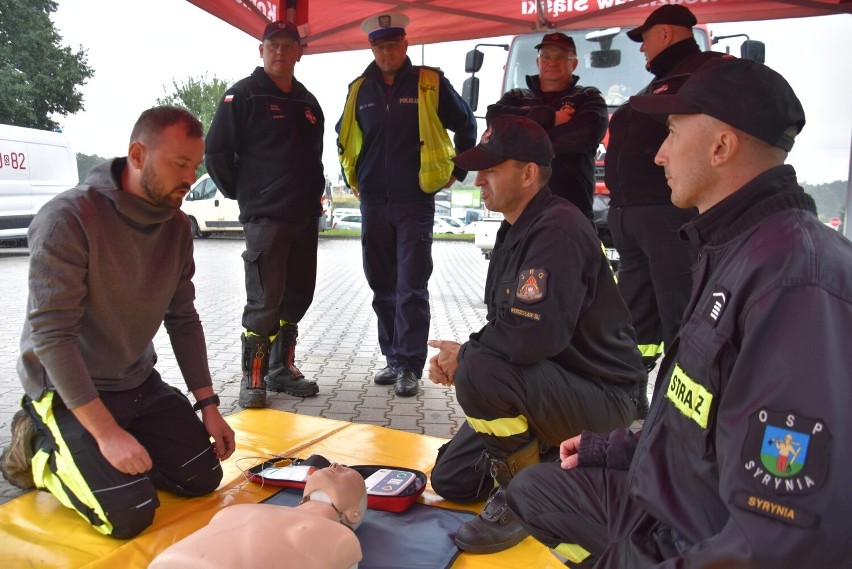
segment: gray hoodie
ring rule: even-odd
[[[204,334],[195,307],[193,244],[188,218],[179,210],[156,207],[120,189],[121,176],[127,158],[117,158],[92,169],[84,183],[53,198],[35,215],[28,232],[30,251],[29,293],[18,371],[27,395],[37,401],[45,391],[54,387],[69,409],[96,399],[98,391],[124,391],[141,385],[153,371],[156,358],[152,340],[163,323],[189,390],[211,385]]]

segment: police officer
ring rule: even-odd
[[[669,133],[655,159],[665,170],[676,207],[696,207],[700,213],[682,231],[701,250],[683,326],[661,366],[659,390],[641,436],[622,429],[603,436],[587,433],[562,443],[562,462],[532,467],[513,480],[508,490],[508,502],[533,535],[577,567],[840,567],[849,565],[848,515],[852,502],[847,482],[852,456],[843,450],[844,434],[852,431],[848,371],[852,366],[852,244],[819,221],[813,200],[799,187],[794,169],[783,163],[805,121],[804,111],[788,82],[766,66],[745,59],[719,58],[706,63],[691,75],[676,94],[632,97],[634,110],[667,116]]]
[[[609,426],[628,426],[637,416],[644,372],[629,316],[592,225],[575,206],[547,189],[553,152],[547,132],[531,119],[515,116],[495,116],[478,146],[454,158],[462,168],[478,171],[476,183],[488,208],[506,216],[498,232],[487,276],[485,298],[488,309],[488,324],[463,344],[445,340],[430,340],[429,345],[440,350],[430,361],[429,375],[432,382],[456,386],[457,397],[467,419],[452,440],[440,449],[431,478],[433,489],[445,498],[459,502],[483,500],[493,488],[492,475],[498,484],[479,516],[459,529],[454,542],[465,552],[484,553],[500,551],[518,543],[527,535],[505,503],[504,487],[521,470],[540,461],[542,450],[558,446],[567,434]]]
[[[350,86],[343,114],[337,126],[339,152],[346,183],[361,200],[363,260],[365,275],[374,294],[373,307],[377,317],[380,348],[387,365],[374,376],[375,384],[393,385],[396,395],[407,397],[417,395],[425,361],[430,316],[427,284],[432,271],[431,250],[435,208],[433,193],[465,178],[467,172],[450,162],[456,150],[463,151],[475,145],[476,124],[472,113],[441,72],[431,68],[413,66],[406,54],[408,44],[404,33],[409,19],[401,13],[388,13],[366,19],[360,27],[367,33],[375,59]],[[455,133],[454,145],[446,132],[447,128]]]

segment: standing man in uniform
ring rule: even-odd
[[[595,185],[594,164],[596,152],[606,132],[608,121],[607,105],[597,88],[579,86],[579,76],[573,74],[579,64],[574,39],[560,32],[544,34],[541,42],[534,48],[538,50],[537,65],[540,74],[526,77],[528,89],[516,88],[508,92],[496,103],[488,107],[487,119],[504,114],[527,116],[543,126],[551,139],[555,154],[552,165],[552,175],[548,184],[553,194],[566,198],[591,219]]]
[[[373,308],[377,316],[379,344],[387,365],[374,376],[375,384],[394,385],[394,392],[401,397],[416,396],[425,363],[430,320],[428,282],[433,266],[431,252],[435,208],[434,193],[464,179],[467,172],[453,165],[451,159],[456,153],[472,147],[476,141],[476,123],[472,112],[440,71],[427,67],[413,66],[406,54],[408,43],[404,34],[409,19],[404,14],[390,13],[369,18],[360,25],[368,36],[375,59],[350,86],[342,118],[337,126],[339,153],[346,182],[361,201],[363,260],[365,276],[374,294]],[[454,145],[446,132],[447,128],[455,132]]]
[[[534,536],[568,560],[571,567],[753,567],[770,568],[839,567],[849,565],[848,515],[852,507],[848,483],[852,457],[846,450],[847,433],[852,432],[850,370],[852,366],[852,243],[819,221],[814,202],[798,184],[795,171],[784,162],[806,120],[802,106],[784,77],[756,62],[726,57],[709,61],[691,75],[676,94],[632,97],[633,109],[668,118],[669,133],[655,159],[665,170],[676,207],[697,208],[700,213],[681,230],[701,251],[682,329],[661,364],[659,396],[655,398],[641,436],[624,429],[605,435],[586,433],[562,443],[562,462],[536,466],[521,473],[508,488],[508,502]],[[789,439],[799,449],[792,467],[779,464],[776,440]]]
[[[310,397],[318,392],[318,384],[305,378],[295,364],[295,349],[299,322],[310,306],[315,291],[318,238],[318,219],[322,212],[321,199],[325,184],[322,161],[324,116],[316,99],[294,76],[294,68],[302,54],[299,32],[292,22],[277,21],[266,26],[259,52],[264,64],[225,92],[207,136],[206,165],[211,177],[227,197],[238,200],[246,241],[245,261],[246,304],[242,319],[242,379],[238,404],[246,409],[266,407],[266,389],[299,397]]]
[[[157,489],[188,498],[214,492],[224,475],[219,463],[235,451],[234,433],[218,411],[219,398],[213,392],[202,326],[195,308],[193,242],[188,219],[179,209],[194,180],[204,152],[203,127],[196,117],[184,109],[166,106],[143,111],[132,130],[127,158],[117,158],[93,168],[82,184],[51,199],[35,216],[27,232],[30,249],[29,292],[18,370],[24,389],[23,407],[12,420],[12,441],[0,459],[3,476],[16,487],[46,489],[103,534],[124,540],[136,536],[152,523],[158,503]],[[181,391],[165,383],[154,366],[157,359],[152,340],[162,324],[165,328],[184,379],[196,402],[194,407]]]
[[[678,229],[695,215],[695,209],[679,209],[671,204],[671,194],[662,168],[654,163],[653,156],[666,136],[666,126],[644,114],[635,112],[628,102],[618,108],[609,122],[609,142],[605,162],[605,180],[611,196],[608,217],[608,225],[620,257],[618,272],[619,289],[630,310],[644,362],[650,371],[665,346],[670,346],[679,328],[691,287],[691,268],[696,260],[697,251],[693,244],[678,238]],[[689,74],[707,60],[722,55],[715,52],[701,52],[693,36],[692,28],[697,22],[693,14],[683,5],[667,4],[652,12],[641,26],[628,32],[630,39],[642,43],[640,50],[645,53],[648,69],[656,79],[639,93],[651,94],[671,77]]]
[[[496,240],[486,282],[485,301],[488,308],[488,324],[463,344],[445,340],[430,340],[429,345],[440,350],[430,361],[429,376],[434,383],[456,386],[457,397],[467,419],[452,440],[440,449],[431,478],[433,489],[443,497],[460,503],[489,499],[480,515],[460,528],[454,541],[464,552],[491,553],[514,546],[528,534],[505,504],[505,487],[519,471],[540,461],[542,452],[557,447],[566,435],[607,426],[628,426],[636,417],[644,394],[640,386],[645,375],[627,309],[618,292],[612,271],[592,226],[573,204],[552,194],[547,185],[553,153],[548,135],[536,122],[521,116],[495,116],[479,145],[454,159],[464,169],[478,171],[476,181],[488,209],[505,214]]]

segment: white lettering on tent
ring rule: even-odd
[[[277,13],[277,5],[269,0],[249,0],[258,10],[262,14],[271,22],[275,22],[279,19]],[[243,0],[234,0],[235,3],[243,5]]]
[[[598,11],[607,9],[626,4],[636,3],[648,8],[653,8],[668,4],[683,4],[688,5],[714,3],[718,0],[656,0],[648,2],[641,0],[594,0],[594,4],[590,7],[589,0],[548,0],[544,3],[546,7],[546,14],[556,17],[566,14],[578,12],[585,12],[589,10]],[[536,0],[521,0],[521,15],[536,15]]]

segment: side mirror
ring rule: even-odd
[[[483,64],[484,53],[476,49],[467,52],[465,60],[465,73],[474,73],[479,72]]]
[[[755,40],[746,40],[741,45],[741,58],[755,61],[759,63],[765,63],[765,45],[763,42]]]
[[[472,76],[463,82],[462,97],[467,103],[471,110],[474,112],[478,109],[479,85],[479,78]]]
[[[592,68],[608,68],[617,67],[621,62],[621,54],[620,50],[599,50],[590,52],[590,64]]]

